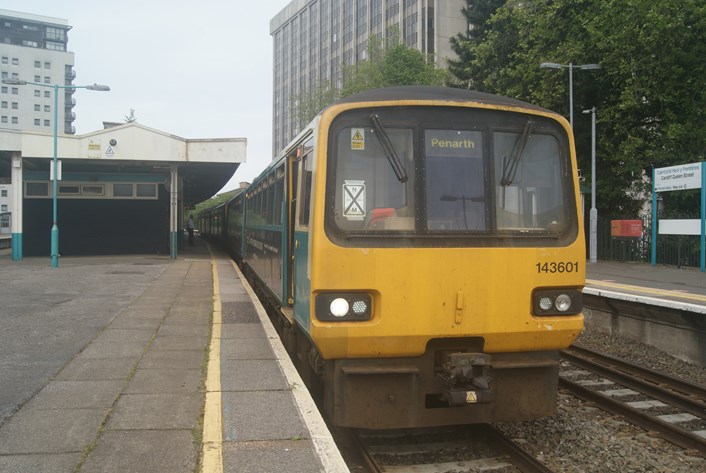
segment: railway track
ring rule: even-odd
[[[630,422],[647,430],[657,432],[665,439],[683,448],[695,451],[706,459],[706,388],[590,350],[576,346],[573,346],[561,352],[562,364],[559,381],[559,386],[570,391],[573,395],[596,404],[604,410],[623,416]]]
[[[378,473],[384,472],[391,473],[413,472],[418,473],[447,473],[484,472],[507,473],[521,472],[526,473],[549,473],[553,472],[491,426],[484,424],[469,426],[458,426],[441,428],[396,430],[390,431],[370,431],[358,430],[350,431],[351,437],[366,465],[368,471]]]

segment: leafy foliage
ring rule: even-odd
[[[586,178],[590,178],[590,117],[579,112],[595,106],[597,110],[597,202],[599,209],[634,215],[640,202],[625,197],[638,196],[648,188],[651,167],[661,167],[704,160],[706,153],[706,58],[706,3],[701,0],[532,0],[508,0],[488,17],[478,35],[456,38],[455,46],[465,64],[458,64],[450,69],[458,80],[477,89],[524,99],[568,115],[568,72],[538,68],[541,62],[584,64],[597,63],[603,67],[598,71],[573,70],[574,121],[580,168]],[[682,199],[664,195],[665,205]],[[469,0],[469,10],[476,1]]]

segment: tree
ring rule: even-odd
[[[651,168],[700,161],[706,156],[706,58],[706,3],[700,0],[560,0],[509,0],[488,19],[484,34],[479,41],[467,43],[469,64],[463,70],[471,76],[455,74],[459,80],[471,81],[479,89],[523,99],[568,114],[568,74],[564,71],[539,69],[539,64],[546,61],[567,64],[600,63],[601,71],[582,71],[574,73],[575,136],[579,153],[579,165],[585,177],[590,178],[590,119],[580,113],[581,109],[597,107],[597,198],[599,210],[634,215],[640,202],[632,202],[626,195],[637,195],[647,189],[649,182],[644,180],[644,173]]]
[[[464,33],[460,33],[455,37],[450,40],[452,48],[459,58],[458,60],[448,60],[448,66],[449,72],[459,80],[463,87],[475,88],[473,78],[478,76],[478,71],[473,70],[474,65],[473,60],[474,52],[473,47],[482,41],[488,30],[488,22],[491,17],[505,2],[505,0],[466,0],[467,6],[461,10],[467,20],[468,26],[468,30]]]

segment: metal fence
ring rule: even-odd
[[[597,255],[598,259],[615,261],[638,262],[651,262],[652,237],[651,216],[642,217],[643,225],[643,233],[641,238],[619,238],[611,237],[611,220],[625,219],[625,217],[607,217],[599,218],[597,239],[598,239]],[[666,265],[696,267],[700,267],[700,236],[682,235],[661,235],[657,234],[657,264]],[[692,216],[681,216],[676,218],[700,218]]]

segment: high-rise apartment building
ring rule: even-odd
[[[40,131],[52,133],[54,124],[54,100],[52,86],[56,84],[61,85],[70,85],[75,77],[74,64],[74,54],[67,51],[68,32],[71,28],[66,20],[0,9],[0,72],[3,79],[13,79],[46,84],[46,86],[1,84],[0,95],[0,128],[5,128],[28,131]],[[74,89],[59,89],[58,104],[58,124],[57,129],[59,133],[75,134],[75,129],[72,124],[75,119],[73,109],[76,103],[73,97]]]
[[[372,34],[382,39],[396,33],[406,45],[432,55],[439,67],[445,67],[447,58],[457,57],[450,46],[450,38],[468,30],[467,21],[461,10],[466,6],[466,0],[294,0],[271,20],[270,29],[274,44],[273,77],[273,150],[276,155],[295,135],[303,124],[299,124],[291,101],[320,83],[329,81],[335,84],[343,68],[366,59],[367,42]]]

